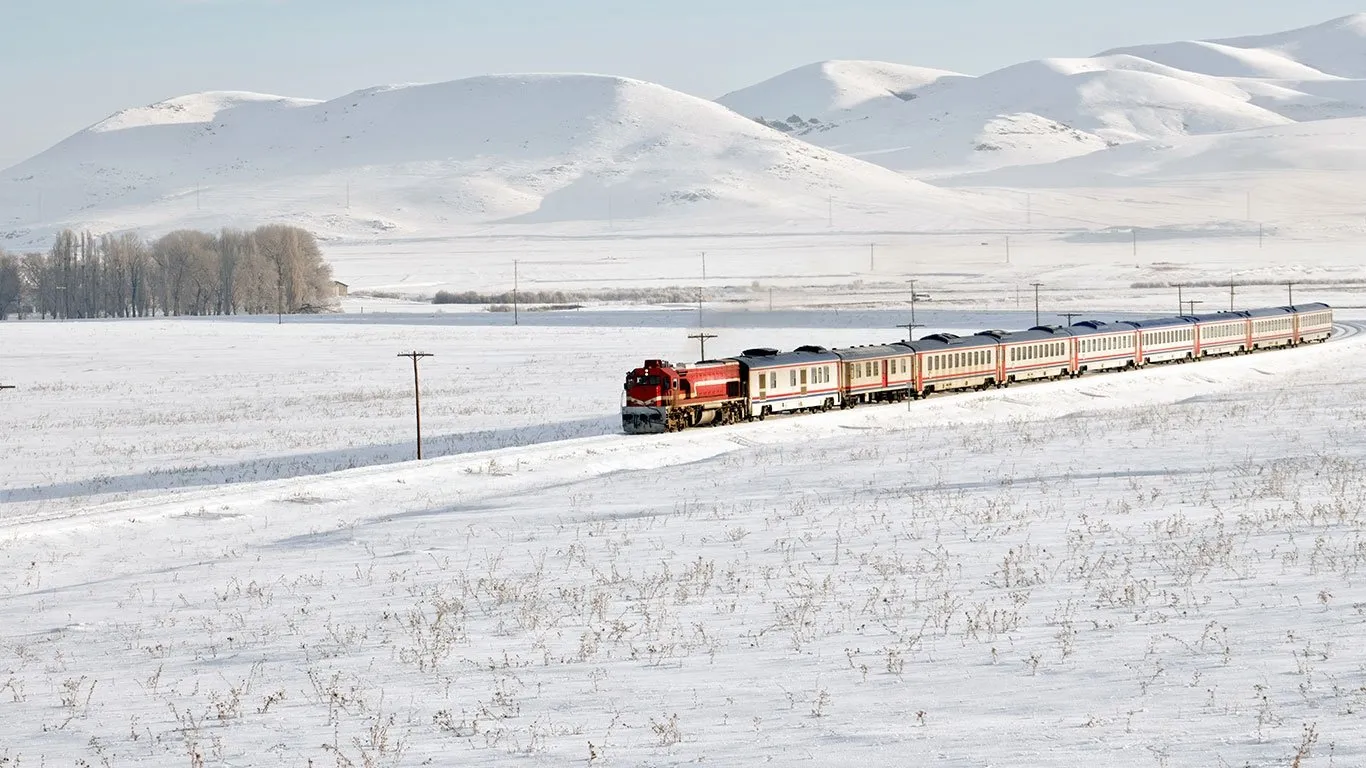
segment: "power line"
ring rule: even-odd
[[[408,357],[412,359],[413,365],[415,410],[417,445],[417,459],[422,460],[422,443],[420,397],[420,391],[418,375],[418,358],[432,357],[434,354],[414,351],[407,353],[399,353],[397,357]]]

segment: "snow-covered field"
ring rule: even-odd
[[[360,91],[329,102],[225,92],[192,95],[119,113],[0,175],[0,242],[12,251],[43,247],[59,226],[161,231],[281,221],[311,228],[350,294],[337,316],[0,322],[0,412],[0,765],[598,765],[1348,766],[1366,765],[1366,667],[1358,650],[1366,623],[1366,374],[1354,362],[1366,349],[1365,188],[1365,14],[1266,37],[1128,47],[1086,59],[1043,59],[974,78],[920,66],[861,61],[811,64],[712,102],[639,81],[594,75],[516,75]],[[1338,308],[1340,338],[1311,348],[662,436],[618,435],[622,376],[646,357],[694,361],[699,326],[713,357],[756,346],[867,344],[927,333],[1033,326],[1039,322],[1175,313],[1179,296],[1200,311],[1323,300]],[[414,462],[411,350],[436,354],[421,362],[425,462]],[[490,310],[515,283],[523,292],[563,292],[513,315]],[[473,305],[427,304],[437,290],[480,293]]]
[[[687,357],[681,330],[629,327],[456,327],[419,323],[156,321],[144,323],[29,323],[6,326],[6,375],[22,388],[5,392],[3,487],[44,493],[0,504],[0,761],[10,765],[224,765],[673,764],[1220,765],[1352,765],[1366,761],[1366,681],[1357,648],[1366,619],[1362,394],[1361,335],[1313,348],[665,436],[625,437],[611,431],[623,366],[648,353]],[[393,356],[412,347],[439,354],[423,362],[425,426],[445,452],[511,446],[398,464],[410,426],[408,361]],[[882,330],[743,331],[719,344],[865,341]],[[366,467],[289,478],[325,451],[353,452]],[[225,484],[177,490],[175,467],[212,465]],[[128,498],[80,498],[100,474]]]

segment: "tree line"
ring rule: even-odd
[[[50,251],[19,255],[0,252],[0,321],[9,317],[76,318],[251,314],[307,311],[331,304],[335,295],[331,267],[324,261],[316,239],[307,230],[287,225],[265,225],[250,231],[225,229],[216,234],[180,229],[150,242],[134,234],[102,235],[66,230],[57,235]]]

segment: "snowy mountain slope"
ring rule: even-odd
[[[913,226],[943,226],[966,213],[961,197],[782,135],[716,104],[641,81],[594,75],[520,75],[482,77],[436,84],[371,88],[326,102],[224,93],[199,94],[116,115],[5,172],[0,180],[0,208],[15,212],[9,229],[31,224],[93,224],[101,228],[199,226],[282,218],[338,233],[381,230],[419,232],[432,228],[496,223],[535,224],[632,219],[678,221],[737,213],[778,223],[823,212],[830,195],[897,212]]]
[[[759,83],[724,95],[717,102],[744,115],[763,119],[770,124],[782,122],[795,115],[805,120],[826,118],[833,113],[876,102],[908,100],[919,89],[945,78],[960,78],[966,76],[944,70],[874,61],[830,60],[802,66]]]
[[[1224,80],[1181,72],[1127,55],[1098,59],[1048,59],[1018,64],[978,78],[947,80],[921,88],[912,100],[891,104],[875,104],[843,113],[837,121],[800,131],[797,135],[820,145],[898,170],[929,174],[1037,163],[1086,154],[1113,144],[1197,133],[1213,133],[1286,124],[1292,120],[1251,103],[1249,94]]]
[[[760,118],[808,141],[907,173],[935,176],[1049,162],[1080,155],[1115,144],[1258,129],[1296,122],[1366,116],[1366,13],[1298,30],[1269,35],[1214,41],[1184,41],[1117,48],[1089,58],[1048,58],[1014,65],[980,76],[924,77],[900,97],[839,100],[829,95],[840,80],[827,72],[829,62],[806,66],[721,98],[721,102],[753,118]],[[788,123],[786,115],[794,111],[804,120]],[[813,121],[795,105],[801,105],[819,118]]]
[[[1307,27],[1270,34],[1232,38],[1210,41],[1218,45],[1271,52],[1329,75],[1351,78],[1366,78],[1366,13],[1357,13]]]
[[[1134,142],[1078,158],[959,176],[952,180],[952,185],[981,186],[1087,186],[1148,185],[1170,180],[1208,176],[1283,177],[1286,173],[1323,175],[1325,184],[1341,193],[1366,171],[1366,118],[1344,118],[1279,126],[1250,131]]]

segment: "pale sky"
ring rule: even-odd
[[[1053,56],[1083,56],[1123,45],[1267,33],[1310,25],[1366,9],[1366,0],[1141,0],[1124,4],[1089,0],[613,0],[505,0],[479,3],[453,0],[0,0],[0,168],[8,167],[120,109],[205,90],[245,90],[309,98],[330,98],[373,85],[447,80],[480,74],[518,72],[589,72],[631,76],[711,99],[805,63],[832,58],[876,59],[979,74],[1025,60]]]

